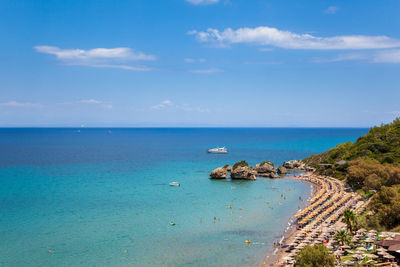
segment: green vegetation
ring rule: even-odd
[[[236,169],[238,167],[247,167],[250,165],[245,161],[244,160],[239,162],[238,162],[233,165],[232,169]]]
[[[386,163],[392,164],[393,163],[400,163],[400,118],[397,118],[391,123],[373,127],[365,136],[360,137],[353,143],[349,142],[341,144],[334,148],[324,153],[318,155],[314,155],[304,160],[306,162],[311,166],[321,170],[318,164],[323,163],[335,164],[341,160],[349,161],[361,158],[373,159],[383,164]],[[333,168],[340,172],[346,170],[347,165],[340,165]]]
[[[345,230],[338,230],[340,231],[336,231],[335,236],[335,240],[342,245],[349,244],[350,244],[351,238],[351,236],[349,232]]]
[[[347,172],[347,182],[355,188],[361,188],[365,191],[374,190],[379,190],[383,186],[391,186],[396,184],[400,184],[400,167],[396,164],[381,164],[375,160],[369,159],[359,159],[352,161]]]
[[[366,135],[359,138],[353,143],[350,142],[342,144],[324,153],[311,156],[303,160],[309,166],[314,167],[319,174],[328,175],[344,180],[363,197],[372,199],[367,211],[357,218],[344,218],[350,232],[354,227],[359,226],[383,230],[400,229],[400,118],[396,118],[392,123],[382,125],[378,127],[373,127]]]
[[[229,164],[227,164],[222,167],[225,169],[227,169],[229,166]]]
[[[372,211],[376,213],[375,216],[377,220],[372,222],[379,228],[379,226],[383,226],[388,229],[392,229],[396,227],[400,224],[400,185],[389,187],[383,185],[379,193],[372,199],[371,204]]]
[[[260,163],[260,166],[262,166],[266,164],[268,164],[274,166],[274,164],[270,161],[262,161],[264,162]]]
[[[331,255],[325,245],[319,244],[312,246],[308,245],[299,251],[299,253],[295,256],[296,264],[295,266],[306,267],[317,267],[322,266],[331,267],[335,266],[335,259],[333,255]]]
[[[349,230],[352,234],[354,227],[354,226],[356,223],[356,215],[352,210],[346,209],[343,214],[343,217],[342,222],[346,223],[348,231]]]

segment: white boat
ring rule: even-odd
[[[220,154],[224,154],[228,153],[228,151],[226,147],[218,147],[216,148],[208,149],[207,152],[209,153]]]
[[[175,186],[179,187],[181,185],[177,182],[172,182],[168,184],[171,186]]]

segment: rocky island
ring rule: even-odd
[[[235,163],[232,167],[228,165],[214,169],[210,174],[210,179],[227,179],[230,172],[230,179],[255,180],[259,177],[274,178],[279,178],[279,175],[283,175],[287,174],[288,170],[307,170],[305,164],[300,161],[293,160],[291,161],[287,161],[277,168],[275,168],[274,164],[270,161],[264,161],[260,163],[255,165],[255,167],[250,166],[246,161],[242,161]]]

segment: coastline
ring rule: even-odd
[[[316,184],[308,180],[301,179],[298,177],[290,176],[286,176],[281,179],[290,179],[297,180],[303,182],[309,183],[311,186],[311,191],[307,198],[293,216],[285,223],[289,224],[289,229],[285,228],[286,230],[283,232],[282,237],[279,241],[280,241],[281,245],[277,246],[273,246],[264,258],[262,264],[261,262],[260,267],[275,266],[278,261],[283,257],[284,251],[281,247],[284,242],[289,242],[293,240],[295,236],[296,232],[295,215],[299,212],[305,209],[310,206],[311,200],[316,194],[319,190]]]
[[[310,182],[316,185],[316,189],[313,196],[306,207],[295,214],[296,219],[295,222],[296,228],[293,227],[293,230],[273,252],[268,255],[260,266],[264,267],[269,266],[293,266],[296,254],[304,247],[308,245],[319,244],[324,244],[329,248],[333,247],[333,239],[329,238],[330,233],[346,228],[346,225],[340,221],[346,209],[350,209],[357,213],[365,207],[368,201],[363,200],[360,195],[352,191],[347,190],[345,184],[341,181],[328,176],[322,176],[309,172],[302,176],[295,178],[305,182]],[[282,248],[283,244],[286,247]]]

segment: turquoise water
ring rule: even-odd
[[[215,181],[208,179],[209,172],[216,167],[244,159],[252,164],[265,160],[272,160],[276,165],[285,160],[303,158],[311,154],[323,151],[341,142],[352,140],[365,133],[367,129],[113,129],[110,135],[107,129],[48,129],[0,129],[0,266],[253,266],[258,264],[287,227],[287,223],[301,204],[298,196],[306,197],[310,192],[310,185],[289,179],[269,179],[261,178],[256,181]],[[205,153],[206,148],[225,144],[231,152],[226,155],[213,155]],[[166,185],[173,180],[181,183],[181,187],[173,187]],[[251,245],[244,244],[247,239],[252,241]],[[170,226],[172,220],[176,225]]]

